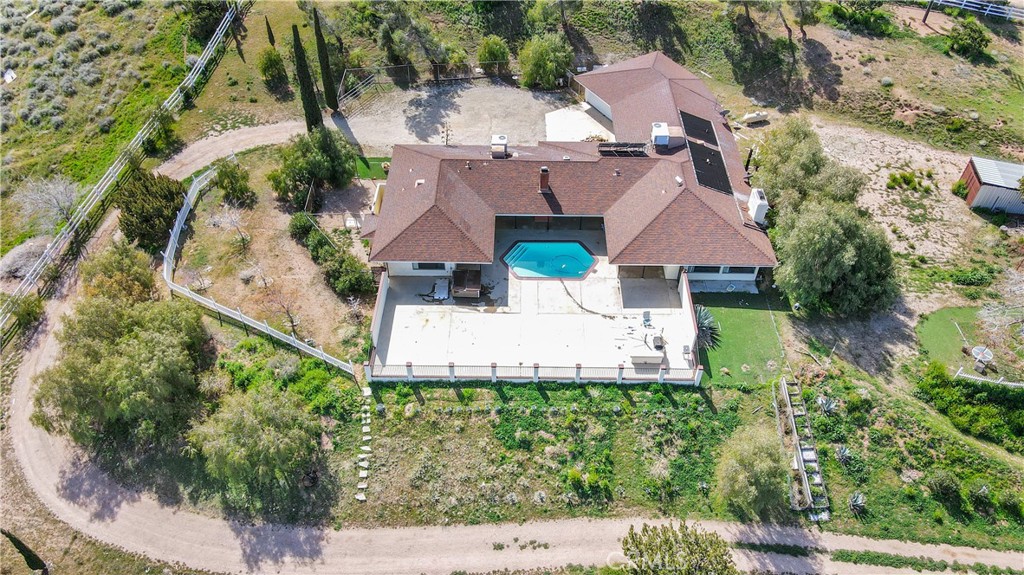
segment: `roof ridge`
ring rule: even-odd
[[[453,220],[451,214],[442,206],[436,191],[435,192],[434,208],[436,206],[450,223],[455,227],[482,253],[486,254],[488,251],[479,245],[470,233]],[[479,201],[493,212],[495,208],[485,200],[470,186],[462,179],[461,173],[457,168],[454,172],[455,178]],[[438,173],[438,184],[435,189],[440,190],[440,184],[444,169],[439,166]],[[447,172],[451,173],[450,167]]]
[[[724,217],[716,208],[702,198],[700,194],[694,193],[694,196],[704,205],[717,217],[738,232],[738,235],[746,242],[756,249],[762,254],[774,259],[775,257],[774,253],[767,253],[759,246],[748,238],[744,232],[748,229],[742,214],[742,210],[736,200],[735,195],[731,195],[732,200],[736,207],[741,220],[738,226]],[[722,193],[713,190],[709,193]],[[698,184],[698,188],[705,187]]]

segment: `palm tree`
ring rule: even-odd
[[[709,310],[704,306],[697,304],[694,309],[697,326],[697,334],[696,343],[698,348],[703,349],[714,349],[718,347],[720,343],[720,327]]]
[[[835,414],[838,410],[839,404],[835,399],[829,398],[822,396],[818,396],[816,401],[823,415],[828,416]]]
[[[862,515],[866,510],[866,496],[860,492],[854,492],[849,499],[849,510],[855,515]]]

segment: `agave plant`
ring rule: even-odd
[[[694,306],[695,317],[697,326],[697,337],[696,342],[699,349],[714,349],[718,347],[720,343],[720,326],[711,313],[707,308],[698,304]]]
[[[816,401],[823,415],[830,416],[834,414],[838,411],[839,404],[835,399],[822,396],[818,396]]]
[[[844,445],[837,448],[835,455],[836,460],[841,464],[844,465],[848,464],[852,457],[852,452],[848,447]]]
[[[849,510],[855,515],[862,515],[866,510],[866,504],[867,498],[862,492],[854,492],[849,499]]]

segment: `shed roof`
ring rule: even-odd
[[[979,178],[983,184],[987,184],[1012,189],[1018,189],[1021,178],[1024,178],[1024,164],[1013,163],[974,156],[971,160],[977,171]]]

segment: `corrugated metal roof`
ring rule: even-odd
[[[971,157],[982,183],[1007,188],[1014,189],[1018,188],[1020,179],[1024,177],[1024,164],[1018,164],[978,157]]]

